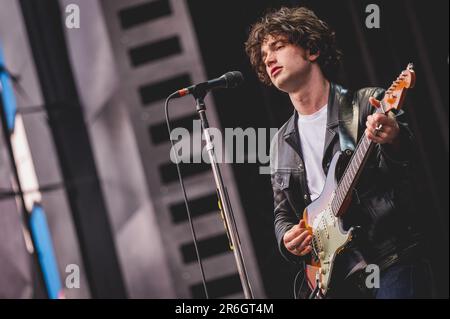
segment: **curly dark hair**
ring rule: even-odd
[[[297,45],[312,53],[319,52],[320,54],[317,61],[325,77],[329,79],[334,76],[339,66],[340,60],[342,55],[336,44],[336,39],[335,32],[323,21],[318,18],[313,11],[304,7],[297,7],[293,8],[283,7],[277,10],[269,12],[263,16],[260,20],[251,26],[248,39],[245,45],[246,52],[250,59],[251,64],[262,82],[268,85],[272,84],[266,70],[264,62],[262,58],[261,47],[263,43],[268,36],[286,36],[289,43]]]

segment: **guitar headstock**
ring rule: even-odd
[[[401,73],[385,93],[382,103],[383,103],[384,111],[386,113],[393,109],[399,110],[402,106],[406,94],[406,90],[414,87],[416,78],[412,63],[409,63],[406,69],[401,72]]]

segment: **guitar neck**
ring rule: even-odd
[[[333,213],[337,216],[342,215],[346,210],[346,206],[351,197],[352,190],[357,182],[360,175],[375,144],[364,134],[359,143],[335,191],[335,195],[331,204]],[[401,109],[407,89],[414,87],[416,77],[413,68],[413,64],[409,63],[406,69],[403,71],[386,91],[383,100],[380,101],[380,108],[377,109],[377,113],[388,114],[389,111],[393,109]]]
[[[360,175],[375,145],[375,143],[367,138],[368,137],[364,134],[357,146],[353,155],[343,174],[338,186],[335,191],[335,195],[332,201],[332,209],[336,216],[342,215],[345,211],[343,207],[347,200],[350,199],[352,191],[359,178]],[[377,113],[383,113],[378,111],[377,111]]]

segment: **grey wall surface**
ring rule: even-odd
[[[95,155],[96,162],[113,230],[117,250],[129,297],[134,298],[168,298],[175,297],[159,229],[155,219],[154,207],[148,193],[142,164],[137,147],[127,108],[127,104],[121,96],[122,91],[121,86],[126,85],[126,79],[120,79],[101,8],[98,1],[90,1],[88,5],[83,1],[71,1],[61,0],[62,13],[67,5],[73,3],[78,4],[80,9],[81,25],[80,29],[65,29],[70,57],[78,89],[84,108],[85,117]]]

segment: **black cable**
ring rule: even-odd
[[[318,280],[316,280],[316,286],[309,296],[308,299],[316,299],[316,297],[320,297],[321,296],[320,291],[320,284]]]
[[[302,267],[303,269],[298,271],[295,277],[294,282],[294,299],[299,299],[299,295],[301,292],[302,289],[305,281],[306,279],[306,264],[303,260],[302,265]],[[303,278],[299,289],[297,291],[296,287],[297,285],[297,280],[299,276],[302,272],[303,276]],[[298,291],[298,292],[299,294],[298,295],[297,292]],[[301,271],[303,270],[303,272]]]
[[[168,103],[174,96],[178,94],[178,92],[174,92],[166,99],[165,104],[165,115],[169,138],[171,145],[171,149],[175,156],[175,162],[177,170],[179,180],[183,195],[185,205],[193,239],[194,246],[198,263],[200,268],[201,276],[206,298],[209,299],[208,291],[207,291],[205,275],[202,262],[199,254],[196,235],[190,212],[189,205],[180,168],[178,155],[175,149],[174,143],[170,136],[171,136],[171,130],[168,109]]]

